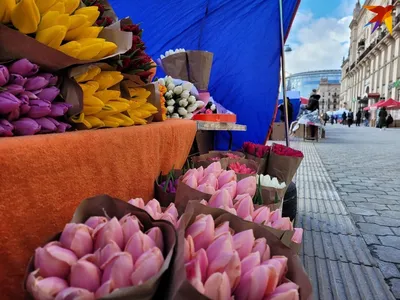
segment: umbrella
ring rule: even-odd
[[[382,103],[377,106],[379,107],[400,107],[400,102],[396,101],[391,98]]]

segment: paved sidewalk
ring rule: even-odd
[[[351,213],[336,188],[317,151],[319,145],[309,142],[299,142],[291,145],[302,150],[305,156],[297,175],[296,180],[298,192],[298,216],[296,222],[298,227],[304,228],[303,248],[301,254],[304,265],[312,281],[313,286],[314,298],[323,300],[334,299],[342,300],[346,299],[353,300],[359,299],[384,300],[394,299],[384,278],[376,260],[371,254],[365,242],[362,234],[353,221]],[[335,151],[330,152],[336,157]]]

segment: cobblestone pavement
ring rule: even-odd
[[[350,254],[347,247],[355,246],[353,256],[348,256],[347,260],[360,266],[359,272],[369,272],[364,268],[377,266],[380,271],[374,275],[379,277],[381,272],[396,299],[400,299],[400,189],[400,129],[390,129],[382,131],[375,128],[355,127],[350,128],[339,125],[328,126],[326,130],[328,138],[318,143],[301,143],[307,155],[315,156],[314,160],[321,161],[320,170],[315,169],[316,164],[305,164],[298,175],[299,210],[306,212],[306,219],[318,218],[313,211],[315,206],[334,214],[337,219],[344,218],[337,223],[343,224],[344,236],[340,233],[333,238],[329,250],[325,255],[335,261],[342,262],[342,253]],[[313,189],[314,196],[305,194],[303,199],[310,197],[311,201],[302,201],[302,193],[308,193],[304,186],[308,175],[304,172],[316,172],[319,178],[317,182],[319,189],[315,185]],[[326,242],[313,232],[313,237],[305,235],[304,246],[308,248],[310,239],[314,244]],[[359,255],[366,243],[372,257]],[[339,199],[335,198],[335,191],[332,195],[327,193],[332,183],[338,192]],[[346,217],[347,213],[351,216],[352,222],[356,227],[352,228]],[[377,295],[374,299],[389,299],[382,295]],[[309,252],[304,250],[307,264]],[[349,238],[346,245],[343,241],[343,237]],[[364,241],[356,240],[357,236],[362,237]],[[307,203],[311,206],[303,208]],[[361,299],[371,298],[368,296]],[[329,215],[324,218],[332,217]]]

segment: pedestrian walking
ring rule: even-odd
[[[338,116],[336,114],[335,119],[335,124],[339,123],[338,122]]]
[[[329,120],[329,117],[327,113],[325,112],[323,115],[324,127]]]
[[[385,107],[382,107],[380,111],[378,117],[379,115],[379,127],[382,131],[382,128],[386,128],[386,119],[388,115],[388,114]]]
[[[364,125],[367,127],[369,127],[370,112],[368,110],[364,113],[365,121]]]
[[[334,124],[335,118],[333,114],[332,114],[330,119],[331,123],[332,126]]]
[[[361,109],[360,108],[356,115],[356,126],[359,127],[360,127],[361,123],[362,115]]]
[[[347,115],[347,119],[348,127],[350,128],[353,123],[354,117],[354,115],[352,111],[351,110],[350,108],[349,111]]]
[[[342,125],[346,125],[346,122],[347,116],[346,112],[343,112],[342,117]]]
[[[394,121],[392,116],[390,115],[392,114],[389,114],[386,120],[386,124],[389,129],[390,126]]]

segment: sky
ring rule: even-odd
[[[354,7],[357,0],[331,0],[327,1],[317,0],[302,0],[298,11],[292,26],[286,45],[290,45],[292,52],[286,52],[286,71],[290,73],[326,69],[340,69],[343,56],[347,57],[350,37],[350,32],[349,25],[351,21]]]

